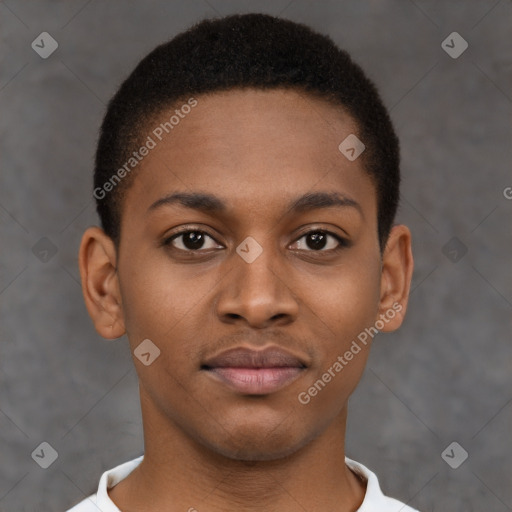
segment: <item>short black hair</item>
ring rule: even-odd
[[[119,172],[130,156],[135,146],[145,137],[144,130],[150,120],[164,110],[199,94],[247,88],[268,89],[287,88],[305,92],[336,105],[352,116],[359,129],[357,136],[364,142],[366,149],[362,155],[364,167],[372,179],[376,190],[378,214],[378,235],[381,251],[385,245],[398,207],[400,178],[399,142],[388,113],[374,84],[344,50],[340,49],[328,36],[316,32],[306,25],[260,13],[237,14],[219,18],[205,19],[156,48],[144,57],[110,100],[100,131],[95,161],[94,182],[97,210],[104,231],[118,244],[120,239],[121,209],[124,194],[135,173]]]

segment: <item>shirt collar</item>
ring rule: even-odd
[[[103,473],[100,479],[96,499],[96,504],[101,512],[120,512],[108,495],[108,490],[125,478],[143,461],[144,454],[134,459],[119,465]],[[361,476],[366,483],[366,490],[364,499],[361,505],[356,512],[369,512],[375,510],[375,506],[387,499],[382,492],[376,475],[364,465],[345,456],[345,463],[352,471]],[[410,509],[404,507],[406,511]]]

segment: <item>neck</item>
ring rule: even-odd
[[[137,510],[141,512],[152,512],[158,510],[225,512],[236,508],[237,512],[249,512],[275,510],[282,512],[302,510],[329,512],[354,511],[358,509],[364,497],[364,484],[344,463],[344,446],[347,411],[345,407],[340,415],[317,437],[287,456],[276,460],[254,461],[235,460],[216,453],[193,439],[165,416],[159,413],[151,402],[141,393],[141,402],[144,424],[145,451],[143,461],[132,473],[108,493],[120,510]]]

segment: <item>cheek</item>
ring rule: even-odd
[[[187,352],[202,340],[194,340],[192,334],[187,329],[191,319],[196,318],[198,311],[203,311],[210,292],[214,289],[215,283],[214,276],[197,275],[197,270],[179,268],[164,257],[158,256],[141,258],[145,263],[137,265],[135,259],[123,267],[120,276],[123,311],[127,333],[132,349],[144,339],[149,338],[164,352],[179,356],[180,352]]]
[[[354,253],[354,256],[332,271],[316,284],[312,281],[308,287],[309,290],[318,290],[315,292],[309,291],[311,306],[328,327],[331,333],[343,347],[343,342],[356,336],[364,329],[374,324],[378,312],[380,292],[380,262],[378,258]]]
[[[341,408],[357,385],[364,370],[369,353],[372,337],[369,333],[377,318],[380,292],[380,262],[378,258],[362,255],[358,255],[339,266],[335,273],[310,282],[308,287],[309,307],[320,321],[316,321],[317,346],[315,367],[302,390],[306,395],[300,403],[310,400],[311,409],[318,413],[335,415]]]

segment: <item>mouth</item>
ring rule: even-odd
[[[270,347],[264,350],[257,351],[242,347],[226,351],[207,361],[201,367],[208,375],[237,392],[250,395],[263,395],[275,392],[283,388],[298,378],[307,368],[305,361],[288,352],[276,347]]]

